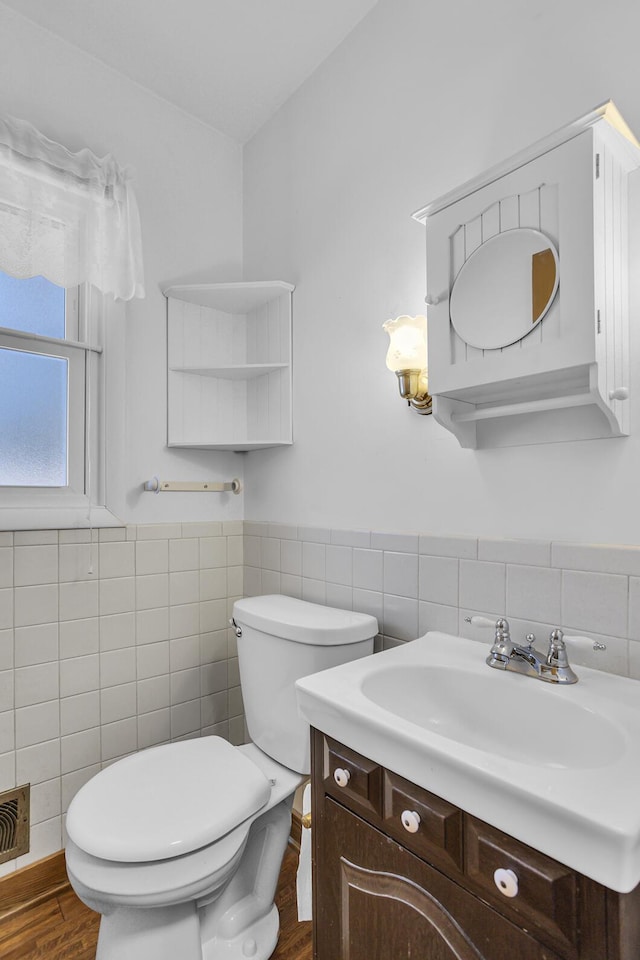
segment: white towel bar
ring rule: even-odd
[[[150,480],[146,481],[142,486],[145,491],[157,493],[164,492],[223,492],[230,491],[235,494],[239,494],[242,488],[241,481],[236,478],[229,482],[207,481],[199,481],[195,482],[183,481],[160,480],[156,475]]]

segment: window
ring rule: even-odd
[[[90,489],[91,467],[88,444],[93,440],[94,449],[100,447],[99,422],[90,408],[91,371],[94,381],[92,392],[99,400],[101,394],[100,348],[96,345],[96,317],[89,316],[85,287],[66,290],[41,277],[17,279],[0,272],[0,505],[5,508],[38,507],[57,510],[74,509],[88,516]],[[60,525],[70,521],[70,515],[60,514]],[[40,513],[39,523],[49,525]]]
[[[78,471],[84,440],[84,417],[83,413],[85,386],[84,354],[64,344],[67,339],[78,341],[79,331],[78,290],[66,291],[41,277],[22,280],[0,273],[0,487],[78,487],[85,483]]]
[[[75,154],[45,137],[24,121],[0,116],[0,529],[88,525],[114,522],[105,507],[106,449],[106,409],[115,410],[110,398],[120,396],[117,376],[110,375],[110,391],[107,395],[101,343],[109,318],[108,342],[112,348],[115,332],[122,336],[122,311],[115,302],[144,296],[139,216],[129,173],[110,156],[99,158],[86,149]]]

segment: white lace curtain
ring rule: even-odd
[[[0,270],[16,278],[25,278],[40,275],[65,288],[88,282],[104,293],[123,300],[144,296],[144,284],[139,214],[128,171],[118,165],[110,155],[99,159],[87,148],[73,154],[63,146],[47,139],[26,121],[0,117]]]

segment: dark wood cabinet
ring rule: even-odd
[[[627,895],[616,894],[358,754],[315,730],[312,735],[314,904],[314,960],[586,960],[640,960],[640,888]],[[505,871],[517,895],[507,897],[496,880],[495,871]],[[406,827],[402,821],[406,811],[415,815]]]

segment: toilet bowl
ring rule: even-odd
[[[80,899],[102,915],[96,960],[214,960],[218,958],[267,960],[277,944],[279,921],[274,899],[282,859],[288,841],[293,793],[309,771],[309,727],[297,714],[294,685],[297,678],[371,653],[377,628],[375,618],[278,596],[247,598],[234,604],[241,680],[251,743],[236,748],[220,737],[205,737],[149,748],[106,767],[77,792],[68,810],[66,859],[70,882]]]

